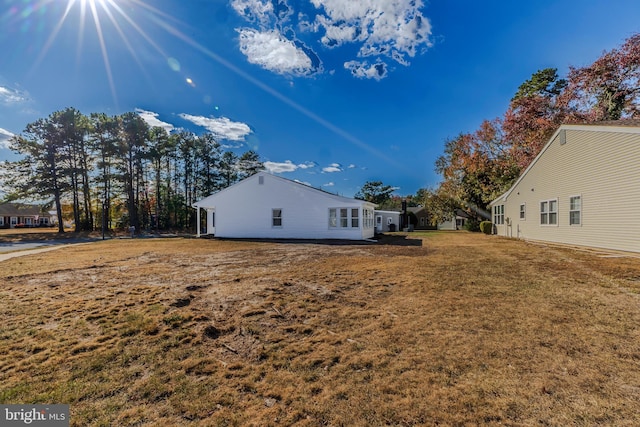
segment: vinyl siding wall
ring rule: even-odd
[[[630,133],[565,129],[566,143],[561,145],[562,130],[506,197],[494,201],[492,205],[505,204],[505,224],[496,226],[498,234],[513,237],[612,249],[640,252],[640,134]],[[558,199],[558,225],[540,225],[540,201]],[[581,225],[569,225],[570,196],[581,196]],[[526,219],[520,219],[520,206],[523,202],[526,207]]]

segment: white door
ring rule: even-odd
[[[381,233],[383,232],[382,227],[382,216],[380,215],[376,215],[376,232]]]

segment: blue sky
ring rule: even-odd
[[[636,0],[435,1],[405,0],[0,0],[0,160],[16,158],[6,147],[7,138],[22,131],[26,124],[70,106],[84,113],[103,112],[112,115],[136,110],[151,124],[162,125],[169,131],[180,129],[215,133],[221,143],[238,153],[255,149],[271,172],[350,197],[367,181],[378,180],[396,187],[402,196],[439,183],[433,168],[447,138],[476,130],[482,120],[502,116],[518,86],[539,69],[555,66],[563,76],[570,66],[584,66],[640,30],[640,2]]]

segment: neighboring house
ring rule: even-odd
[[[629,251],[640,252],[640,137],[640,120],[629,120],[587,125],[562,125],[553,135],[538,155],[509,190],[490,204],[493,214],[494,229],[498,235],[534,240]]]
[[[52,219],[48,212],[44,211],[40,206],[18,203],[5,203],[0,205],[0,228],[32,227],[47,226],[53,224]]]
[[[197,211],[197,235],[205,234],[226,238],[338,239],[362,240],[374,237],[374,204],[365,201],[339,196],[293,181],[264,172],[260,172],[193,204]],[[203,210],[206,215],[206,231],[201,230],[201,214]]]
[[[420,230],[432,230],[437,228],[431,224],[429,215],[425,207],[421,206],[415,207],[408,207],[407,211],[415,215],[416,219],[415,229]]]
[[[376,233],[382,233],[392,231],[401,231],[402,227],[402,212],[397,211],[393,211],[375,210],[374,214],[375,216],[375,229]]]
[[[466,222],[472,217],[462,209],[455,209],[454,215],[452,219],[448,221],[444,221],[438,224],[437,227],[438,230],[459,230],[464,229]]]

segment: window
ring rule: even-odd
[[[569,225],[581,225],[581,196],[573,196],[569,198]]]
[[[341,208],[340,211],[340,227],[342,227],[344,228],[348,227],[348,209],[346,208]]]
[[[363,228],[373,228],[374,226],[374,213],[372,209],[365,209],[367,208],[363,209]],[[381,221],[381,217],[379,216],[375,218],[377,221]]]
[[[329,208],[329,228],[360,228],[360,212],[359,208]],[[363,209],[363,225],[365,228],[368,220],[368,216],[370,213],[372,219],[372,213],[365,209]]]
[[[540,224],[545,225],[557,225],[558,209],[558,204],[557,199],[540,202]]]
[[[525,220],[526,218],[526,205],[524,204],[520,204],[519,217],[521,220]]]
[[[420,226],[424,226],[425,224],[425,219],[424,217],[420,217]]]
[[[17,225],[18,221],[18,218],[16,217],[11,217],[10,220],[10,224],[13,226]]]
[[[0,215],[0,226],[3,226],[4,224],[4,217],[1,217]]]
[[[272,209],[272,226],[275,227],[281,227],[282,225],[282,209]]]
[[[337,209],[333,208],[332,208],[330,209],[329,210],[329,227],[333,228],[337,227]]]
[[[494,224],[499,225],[504,224],[504,205],[498,205],[494,206]]]

